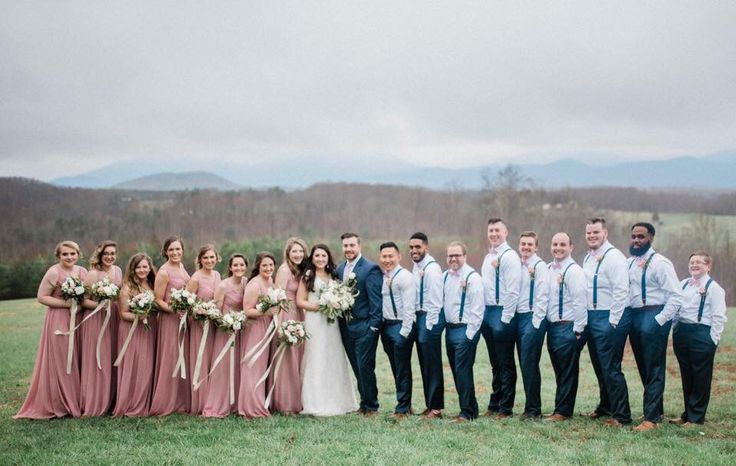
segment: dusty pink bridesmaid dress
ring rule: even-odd
[[[203,417],[224,417],[237,410],[238,403],[237,399],[240,380],[240,360],[242,356],[240,352],[240,334],[235,339],[235,346],[232,353],[228,352],[215,369],[210,377],[208,395],[202,413]],[[238,285],[229,284],[224,296],[223,313],[230,311],[243,311],[243,288]],[[217,329],[215,333],[214,344],[211,356],[210,367],[230,337],[230,333]],[[230,404],[230,357],[233,357],[235,402]]]
[[[113,352],[111,327],[113,322],[112,315],[117,314],[117,300],[113,300],[111,308],[111,317],[102,338],[100,348],[100,369],[97,365],[96,350],[98,338],[106,316],[105,309],[101,310],[80,326],[80,354],[81,358],[80,381],[80,406],[83,417],[101,416],[107,413],[114,404],[113,395],[115,388],[113,377]],[[111,282],[120,287],[122,286],[122,270],[114,265],[109,276]],[[84,317],[90,314],[93,310],[85,310]],[[103,279],[103,274],[98,273],[99,279]]]
[[[189,326],[190,330],[189,337],[189,363],[187,369],[190,382],[191,396],[191,414],[201,414],[207,396],[208,384],[208,380],[203,381],[196,392],[193,389],[195,364],[203,334],[203,322],[195,319],[189,319]],[[198,283],[197,292],[198,298],[203,301],[209,301],[213,299],[215,290],[220,282],[220,273],[214,270],[211,277],[205,277],[199,269],[192,275],[192,279],[196,279]],[[201,379],[206,376],[209,370],[214,338],[214,326],[210,322],[207,340],[205,343],[199,378]]]
[[[69,336],[53,334],[56,330],[69,331],[70,313],[69,308],[48,308],[40,337],[36,359],[28,394],[21,408],[14,418],[41,419],[59,418],[64,416],[81,417],[81,411],[79,403],[80,391],[80,380],[78,358],[74,358],[70,374],[66,373]],[[57,268],[58,280],[52,296],[56,298],[63,299],[60,289],[61,284],[69,274],[60,265],[56,264],[51,268]],[[74,265],[73,274],[84,280],[88,271],[82,267]],[[75,356],[79,351],[79,347],[75,342]]]
[[[301,375],[300,371],[302,358],[305,346],[301,346],[285,350],[278,376],[275,382],[271,407],[272,411],[286,413],[298,413],[302,411],[301,394]],[[299,281],[293,277],[287,281],[286,292],[292,303],[289,312],[281,312],[279,321],[290,320],[304,321],[304,312],[296,307],[295,302]],[[269,376],[268,387],[274,386],[273,373]],[[274,338],[272,356],[278,344]]]
[[[188,413],[190,410],[191,382],[188,377],[184,379],[180,378],[178,371],[174,378],[172,376],[178,357],[178,332],[180,319],[178,315],[170,312],[158,312],[158,333],[157,337],[153,392],[150,410],[150,415],[166,415],[176,412]],[[178,270],[171,268],[165,264],[161,268],[166,267],[169,273],[169,282],[163,298],[168,304],[172,288],[180,289],[185,287],[189,277],[183,267]],[[188,356],[188,335],[184,335],[184,355]]]
[[[113,410],[113,416],[141,417],[148,416],[152,394],[156,337],[156,328],[152,326],[147,331],[139,321],[122,361],[117,369],[118,376],[117,381],[117,393],[115,406]],[[119,353],[133,323],[119,318],[118,344],[117,351]],[[156,319],[152,317],[148,321],[152,322]]]
[[[237,399],[238,413],[248,419],[271,416],[269,410],[264,407],[266,396],[266,383],[261,384],[256,390],[255,386],[268,367],[270,353],[267,348],[252,367],[248,367],[247,362],[240,365],[240,385]],[[272,316],[263,316],[248,321],[248,325],[241,333],[241,338],[240,359],[263,338],[272,320]],[[247,284],[246,288],[254,286],[260,287],[255,279]],[[267,290],[260,290],[260,294],[264,294]]]

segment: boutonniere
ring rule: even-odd
[[[528,270],[530,279],[533,280],[534,280],[535,276],[535,268],[532,266],[528,266]]]
[[[493,259],[493,262],[492,260],[491,264],[494,269],[497,269],[499,264],[498,259]]]
[[[356,283],[357,283],[356,276],[354,272],[350,272],[348,276],[348,279],[346,283],[348,286],[352,288],[355,287]]]
[[[645,266],[646,262],[646,260],[642,257],[637,259],[637,265],[641,268],[643,268]]]
[[[424,275],[424,270],[420,270],[418,273],[418,274],[421,279]]]
[[[698,289],[698,293],[702,296],[704,296],[706,293],[706,291],[704,287],[702,287]]]
[[[462,291],[466,291],[467,287],[467,282],[465,279],[461,279],[459,283],[460,287],[461,287]]]
[[[562,275],[558,275],[557,279],[557,283],[559,284],[563,284],[563,280]]]
[[[603,256],[594,256],[597,263],[599,263],[603,260]]]

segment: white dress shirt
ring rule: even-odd
[[[495,248],[490,249],[484,260],[481,268],[486,306],[494,306],[498,305],[503,307],[501,319],[503,323],[509,323],[513,317],[518,304],[521,281],[521,262],[518,254],[505,242]],[[496,271],[497,267],[499,272],[499,300],[496,302]]]
[[[618,324],[623,314],[624,308],[628,305],[629,295],[629,280],[627,260],[623,253],[607,241],[596,250],[588,252],[583,262],[583,267],[587,280],[588,310],[609,310],[609,322],[614,326]],[[597,268],[597,307],[594,309],[594,280]]]
[[[705,291],[706,285],[711,278],[708,274],[698,280],[690,279],[685,279],[680,283],[682,291],[682,305],[676,318],[677,322],[692,323],[698,323],[711,327],[710,334],[711,338],[716,345],[718,344],[727,319],[726,313],[725,290],[716,282],[713,280]],[[700,322],[698,322],[698,314],[703,293],[705,297],[702,316]]]
[[[472,340],[480,328],[484,315],[485,310],[483,285],[481,277],[473,268],[466,264],[456,272],[449,270],[443,274],[444,288],[443,307],[447,323],[467,323],[466,337]],[[465,296],[465,303],[462,321],[460,319],[461,298],[463,294],[463,284],[465,284],[466,291]]]
[[[415,320],[415,312],[416,286],[413,275],[410,272],[399,265],[393,269],[385,272],[382,289],[382,307],[384,320],[402,320],[400,334],[407,338],[412,329],[412,326]],[[394,310],[391,300],[392,293],[396,309]]]
[[[427,254],[420,262],[414,263],[412,272],[415,278],[417,293],[416,300],[416,311],[426,311],[426,326],[427,330],[432,330],[433,326],[437,324],[442,306],[443,296],[443,284],[442,271],[441,267],[431,255]],[[419,309],[421,301],[423,309]]]
[[[574,321],[573,330],[577,333],[582,333],[587,325],[587,287],[585,274],[582,269],[570,256],[569,257],[560,262],[553,262],[549,264],[550,273],[549,288],[549,302],[547,310],[547,319],[553,323],[561,320]],[[559,316],[559,303],[560,285],[564,274],[564,282],[562,287],[563,309],[562,319]]]
[[[549,271],[547,264],[535,254],[526,261],[521,261],[521,288],[516,313],[523,313],[534,312],[532,319],[532,325],[538,329],[542,321],[546,318],[548,304],[550,293],[549,282],[550,278]],[[534,283],[533,310],[529,307],[532,275],[534,273]]]
[[[655,252],[651,247],[642,257],[633,256],[628,259],[629,291],[630,290],[629,306],[633,308],[639,308],[645,305],[664,305],[664,309],[654,317],[661,326],[668,321],[673,319],[682,303],[682,297],[680,285],[674,268],[671,262],[661,254]],[[645,265],[649,260],[649,264],[646,269],[646,304],[642,298],[642,280]]]
[[[349,274],[352,273],[354,268],[358,261],[362,258],[362,254],[360,254],[352,261],[347,261],[346,259],[346,263],[343,272],[343,276],[342,278],[343,282],[347,282],[349,277]]]

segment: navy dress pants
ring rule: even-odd
[[[501,320],[503,306],[486,306],[483,322],[481,326],[481,333],[485,340],[492,369],[492,391],[488,406],[489,411],[504,414],[512,414],[515,397],[517,377],[514,350],[516,335],[516,321],[514,317],[509,324],[504,324]]]

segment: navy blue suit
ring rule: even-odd
[[[375,372],[376,350],[383,318],[382,311],[382,291],[383,275],[378,265],[362,256],[356,263],[352,271],[356,277],[356,289],[359,293],[356,297],[352,312],[353,317],[350,321],[340,320],[340,330],[344,347],[357,381],[360,398],[360,410],[365,411],[377,411],[379,407],[378,398],[378,392]],[[337,268],[337,276],[342,278],[346,264],[344,260]]]

